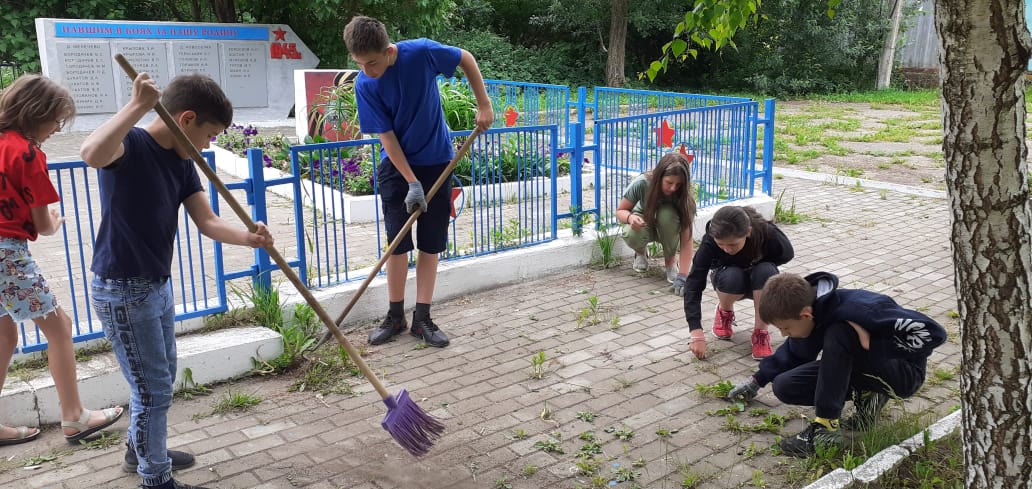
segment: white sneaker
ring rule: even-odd
[[[675,262],[674,264],[666,268],[666,278],[669,283],[673,283],[677,277],[679,273],[679,267]]]
[[[636,254],[633,261],[632,265],[632,269],[637,272],[646,272],[648,269],[648,258],[644,255],[640,255]]]

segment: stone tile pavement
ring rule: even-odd
[[[446,349],[417,349],[417,341],[405,334],[389,345],[368,348],[367,360],[393,393],[406,388],[424,409],[443,419],[449,430],[425,458],[413,459],[379,427],[386,409],[369,385],[356,378],[355,396],[288,391],[294,376],[254,377],[216,387],[214,395],[174,403],[169,420],[170,446],[197,454],[198,465],[176,475],[181,481],[216,488],[562,488],[591,487],[592,478],[576,474],[577,453],[585,443],[577,435],[592,430],[601,446],[602,475],[614,479],[616,470],[638,472],[636,480],[615,487],[678,488],[688,471],[708,477],[699,488],[750,487],[757,470],[769,487],[798,487],[806,484],[790,479],[790,460],[765,453],[748,457],[749,446],[763,449],[774,443],[774,434],[736,434],[722,429],[724,418],[705,413],[728,405],[697,393],[694,385],[746,378],[757,364],[750,356],[748,332],[753,319],[751,302],[736,304],[739,326],[732,342],[711,340],[709,358],[700,362],[690,355],[681,305],[658,273],[640,277],[625,265],[611,270],[573,270],[545,279],[491,290],[435,305],[434,318],[454,339]],[[956,368],[960,362],[956,323],[947,313],[956,309],[946,203],[942,200],[785,178],[774,184],[807,220],[783,228],[796,246],[796,258],[782,270],[800,273],[822,270],[839,274],[843,287],[861,287],[890,294],[903,305],[923,311],[947,326],[952,336],[930,359],[929,370]],[[0,486],[33,488],[136,487],[138,477],[120,472],[121,445],[94,450],[66,445],[55,429],[49,429],[38,442],[0,448]],[[943,414],[959,402],[955,379],[927,386],[906,404],[909,411],[928,408]],[[258,395],[264,400],[251,411],[208,417],[213,403],[232,392]],[[813,410],[781,405],[767,388],[755,404],[792,418],[782,432],[789,435],[804,427],[799,415]],[[597,296],[601,323],[578,325],[576,317]],[[530,358],[544,351],[547,370],[542,379],[532,379]],[[551,436],[558,438],[565,453],[546,453],[533,446]],[[712,316],[716,295],[705,294],[704,317]],[[57,456],[30,469],[21,466],[33,457]],[[618,440],[610,427],[635,433],[628,440]],[[365,345],[365,330],[348,335],[356,345]],[[575,417],[581,411],[597,414],[591,423]],[[125,420],[113,430],[124,437]]]

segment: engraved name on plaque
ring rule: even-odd
[[[220,42],[222,67],[222,87],[232,103],[236,107],[264,107],[269,105],[267,82],[268,73],[266,65],[267,47],[252,43]]]
[[[167,47],[169,43],[158,41],[117,41],[111,43],[113,53],[121,53],[133,66],[137,72],[146,72],[157,84],[159,88],[164,88],[171,81],[172,77],[170,73]],[[132,92],[132,81],[123,73],[119,73],[117,89],[118,102],[120,106],[129,102]]]
[[[208,42],[185,42],[181,41],[172,44],[172,54],[173,76],[198,73],[207,75],[217,82],[221,82],[221,71],[219,65],[219,50],[216,44]]]
[[[75,41],[69,42],[57,41],[55,46],[60,68],[57,80],[69,89],[77,108],[77,112],[84,114],[114,112],[118,109],[113,83],[114,77],[111,62],[111,53],[108,43],[104,42]]]

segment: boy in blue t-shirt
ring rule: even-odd
[[[162,94],[147,73],[141,73],[134,79],[130,102],[83,141],[81,156],[90,167],[98,168],[102,216],[94,247],[92,303],[131,389],[130,410],[131,418],[123,470],[140,474],[144,487],[170,489],[204,489],[176,482],[170,472],[193,465],[195,457],[185,452],[167,450],[167,414],[172,402],[177,359],[174,332],[174,306],[170,278],[179,207],[183,205],[201,233],[220,242],[257,247],[271,246],[274,241],[265,225],[259,222],[255,234],[226,222],[213,213],[188,150],[177,147],[173,131],[158,117],[144,128],[133,127],[160,99],[196,148],[207,148],[212,138],[231,124],[233,108],[218,84],[204,75],[187,75],[174,78]]]
[[[467,51],[425,39],[390,42],[384,25],[379,20],[357,15],[346,25],[343,35],[347,49],[362,71],[354,82],[360,126],[362,133],[378,134],[383,148],[377,178],[388,240],[401,239],[401,243],[386,263],[389,306],[387,317],[369,336],[369,344],[376,345],[385,343],[406,329],[404,313],[404,297],[408,266],[407,253],[414,249],[411,233],[397,236],[410,215],[417,207],[423,209],[415,227],[419,253],[416,266],[416,300],[411,333],[431,346],[442,347],[449,345],[449,339],[431,320],[429,312],[436,280],[439,253],[445,251],[450,210],[451,179],[447,180],[428,203],[423,190],[432,186],[454,155],[450,134],[445,122],[436,77],[439,73],[448,77],[461,67],[477,100],[476,126],[484,131],[490,127],[494,118],[491,103],[475,58]]]
[[[805,277],[794,274],[780,274],[770,278],[763,287],[758,311],[763,320],[776,326],[787,339],[774,354],[761,360],[758,371],[749,380],[734,387],[727,396],[733,400],[750,401],[762,386],[772,382],[774,395],[785,404],[815,406],[815,420],[799,434],[785,438],[779,443],[784,454],[802,457],[816,455],[818,446],[842,446],[845,440],[838,429],[868,430],[890,397],[907,398],[917,392],[924,382],[928,356],[947,339],[944,328],[926,315],[902,307],[890,297],[870,291],[838,288],[838,278],[830,273],[818,272]],[[850,393],[856,413],[839,424],[839,418]]]

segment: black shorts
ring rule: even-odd
[[[451,209],[450,197],[453,180],[449,177],[428,203],[428,209],[420,215],[414,226],[419,250],[426,253],[437,254],[446,250]],[[382,205],[383,217],[388,243],[392,243],[411,214],[406,211],[405,198],[409,189],[408,183],[389,159],[383,159],[377,172],[377,179]],[[422,185],[425,193],[429,191],[449,163],[410,167]],[[411,231],[397,239],[402,240],[393,253],[398,256],[414,250]]]

